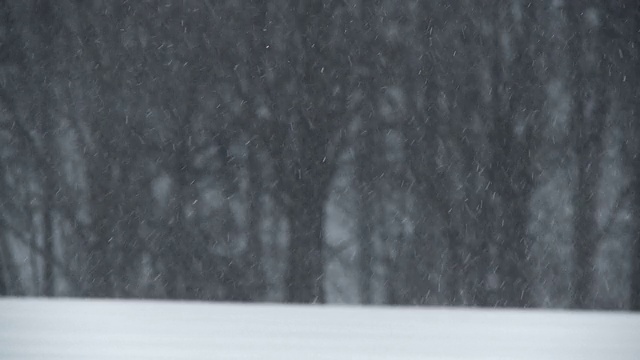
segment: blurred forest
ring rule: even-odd
[[[130,297],[246,301],[625,309],[640,310],[640,2],[628,0],[367,1],[361,0],[182,0],[125,1],[27,0],[0,1],[0,294],[14,296]]]

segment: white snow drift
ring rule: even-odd
[[[511,359],[640,359],[640,315],[631,313],[577,312],[531,310],[474,310],[470,309],[257,305],[155,301],[11,299],[0,299],[0,359],[278,359]]]

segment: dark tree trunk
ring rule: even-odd
[[[337,44],[327,42],[334,8],[319,0],[300,2],[291,2],[291,9],[295,9],[296,27],[300,35],[299,40],[301,55],[295,58],[295,64],[302,74],[298,86],[299,94],[291,94],[296,98],[293,103],[296,110],[290,118],[290,123],[280,130],[288,133],[289,142],[282,168],[284,172],[281,185],[290,228],[289,251],[286,274],[287,302],[324,302],[324,260],[323,256],[324,236],[324,208],[330,183],[336,168],[336,157],[330,155],[329,148],[338,153],[337,145],[334,141],[334,135],[342,126],[343,100],[336,98],[328,81],[331,77],[338,76],[337,69],[344,67],[331,51]]]
[[[487,226],[491,228],[497,242],[493,244],[498,250],[496,265],[497,284],[491,284],[489,291],[493,295],[488,305],[500,305],[510,307],[525,307],[531,305],[530,272],[528,261],[530,242],[528,231],[529,219],[529,201],[535,186],[535,177],[532,167],[532,159],[537,149],[538,139],[536,133],[537,119],[530,117],[531,109],[537,109],[543,106],[537,91],[540,85],[532,66],[537,60],[538,46],[535,42],[536,6],[528,6],[524,9],[522,18],[515,19],[506,7],[497,20],[496,32],[492,36],[492,43],[495,50],[491,71],[493,86],[491,102],[487,111],[493,118],[488,137],[491,154],[486,173],[488,182],[485,203],[480,212],[481,221],[492,221]],[[511,52],[505,52],[499,37],[508,28],[514,46]],[[490,205],[493,195],[498,195],[500,200],[498,207]],[[522,127],[522,131],[517,131],[517,127]]]
[[[360,301],[365,304],[370,304],[372,300],[372,288],[373,268],[375,259],[373,238],[374,232],[376,212],[374,208],[374,203],[376,196],[375,178],[379,170],[379,165],[382,157],[380,153],[380,137],[375,125],[378,120],[375,116],[373,101],[374,95],[372,90],[374,78],[358,79],[354,81],[370,84],[364,87],[366,98],[358,111],[360,126],[355,140],[356,154],[354,165],[355,169],[355,183],[358,189],[358,240],[359,252],[358,256]],[[358,59],[358,61],[369,61],[366,59]],[[361,55],[368,54],[363,51]]]
[[[52,94],[50,89],[56,77],[56,54],[53,45],[60,20],[55,13],[53,5],[47,0],[37,0],[34,5],[35,16],[40,23],[38,34],[43,44],[40,55],[40,62],[36,65],[42,67],[42,72],[37,75],[43,89],[40,93],[39,111],[35,113],[36,118],[34,122],[44,138],[42,152],[36,155],[38,159],[37,163],[40,168],[40,173],[42,177],[43,197],[42,201],[43,225],[43,242],[42,267],[43,285],[41,289],[45,297],[54,295],[54,263],[53,214],[55,205],[56,179],[56,164],[54,160],[55,148],[55,128],[56,120],[52,115],[55,106],[52,100]]]
[[[633,212],[636,226],[635,237],[633,240],[633,246],[631,250],[631,261],[632,268],[631,272],[630,297],[630,310],[640,311],[640,156],[635,155],[635,159],[632,163],[633,169],[633,174],[634,178],[631,185],[633,193]],[[634,139],[638,139],[640,135],[640,128],[637,127]]]
[[[632,68],[628,69],[627,77],[631,80],[627,87],[629,94],[627,101],[630,107],[631,119],[631,129],[628,141],[635,147],[632,152],[632,157],[627,154],[633,173],[633,180],[631,185],[633,193],[633,211],[636,229],[633,244],[631,256],[632,265],[630,291],[630,309],[636,311],[640,311],[640,150],[637,143],[640,138],[640,71],[637,66],[640,62],[640,37],[637,30],[640,29],[640,3],[633,7],[626,8],[618,6],[614,7],[615,11],[614,14],[616,21],[611,24],[616,24],[627,16],[631,17],[627,31],[623,36],[623,39],[630,35],[631,39],[628,43],[631,60],[628,64],[633,64]],[[614,6],[619,5],[614,1]]]
[[[304,205],[289,213],[290,225],[290,239],[286,277],[287,295],[287,301],[295,303],[321,303],[325,302],[324,285],[323,231],[324,209],[324,203],[322,198],[307,198],[306,200],[302,199]],[[314,191],[313,186],[308,185],[300,188]]]
[[[596,217],[598,204],[596,195],[598,191],[602,148],[602,138],[605,127],[606,110],[603,103],[603,95],[601,82],[586,79],[599,79],[598,68],[603,66],[601,60],[591,64],[588,60],[591,52],[597,53],[602,50],[597,42],[597,32],[585,31],[584,9],[579,5],[571,3],[567,7],[568,25],[571,36],[568,42],[569,57],[572,61],[570,84],[573,95],[573,104],[570,129],[572,138],[572,145],[575,152],[577,171],[573,200],[575,216],[573,244],[574,256],[574,282],[572,296],[572,303],[575,308],[588,308],[592,306],[591,291],[594,279],[594,264],[600,231],[597,225]],[[589,102],[593,102],[596,106],[589,106]]]
[[[262,182],[261,177],[262,169],[258,153],[258,149],[252,147],[248,149],[248,176],[249,180],[248,211],[248,221],[246,225],[247,229],[248,245],[246,253],[244,257],[246,270],[244,276],[244,280],[246,291],[249,295],[249,299],[254,300],[259,300],[263,298],[266,290],[265,285],[263,262],[263,252],[262,239],[260,235],[261,207]]]
[[[527,306],[530,299],[529,292],[529,270],[527,264],[527,251],[529,244],[527,229],[528,223],[528,202],[533,186],[529,171],[530,161],[529,156],[530,145],[528,141],[515,138],[513,113],[506,114],[501,111],[497,116],[490,136],[493,152],[492,161],[488,168],[489,180],[489,190],[500,196],[501,211],[491,212],[499,217],[493,219],[498,252],[496,273],[499,284],[495,290],[499,305],[510,307],[518,307]],[[491,211],[488,206],[482,211]]]
[[[303,117],[295,125],[291,135],[294,143],[292,149],[292,156],[294,160],[287,165],[286,173],[287,197],[285,194],[290,233],[288,259],[288,266],[286,271],[287,301],[292,302],[324,302],[324,260],[323,256],[324,236],[324,208],[329,186],[333,173],[334,165],[329,163],[326,159],[327,135],[326,128],[314,129],[314,123],[320,124],[315,118],[308,119]]]
[[[327,136],[329,131],[323,127],[315,128],[320,125],[322,120],[315,118],[307,118],[303,116],[293,126],[291,132],[292,146],[290,150],[290,155],[294,160],[285,164],[286,172],[284,179],[284,202],[287,209],[290,233],[288,257],[288,266],[286,271],[287,301],[292,302],[324,302],[324,260],[323,256],[324,236],[324,208],[329,186],[336,165],[326,159],[326,147],[329,146]]]
[[[0,240],[1,244],[0,245],[0,296],[4,296],[9,295],[9,276],[8,263],[9,259],[8,258],[9,254],[6,253],[6,245],[2,245],[7,242],[6,237]],[[4,231],[4,226],[3,219],[0,219],[0,231]]]
[[[359,290],[361,303],[368,304],[372,303],[372,286],[374,258],[374,246],[373,242],[374,228],[374,217],[376,216],[373,205],[376,190],[374,184],[376,155],[375,133],[373,129],[366,125],[359,135],[357,141],[356,159],[355,163],[356,183],[359,189],[358,214],[358,238],[359,252],[358,256],[359,274]]]
[[[108,297],[113,294],[112,267],[112,243],[114,239],[114,224],[110,221],[114,207],[113,198],[114,194],[109,185],[112,175],[111,168],[107,163],[111,160],[99,159],[105,155],[104,150],[98,150],[94,162],[90,167],[89,173],[91,186],[91,200],[93,215],[92,224],[94,237],[88,247],[88,270],[86,274],[86,281],[88,285],[87,296],[94,297]]]
[[[448,301],[447,305],[455,306],[464,304],[463,294],[466,289],[466,278],[463,273],[464,263],[464,239],[458,230],[457,226],[452,221],[451,216],[446,216],[446,227],[444,233],[448,241],[448,248],[449,260],[447,264],[449,273],[447,288],[448,296],[447,295]]]
[[[630,309],[636,311],[640,311],[640,236],[636,235],[636,238],[634,242],[633,255],[632,259],[633,263],[633,267],[631,277],[631,300]]]
[[[42,192],[42,206],[43,224],[42,235],[43,241],[42,250],[42,277],[43,281],[41,291],[44,296],[53,296],[55,291],[54,280],[54,219],[53,215],[56,207],[55,195],[58,182],[56,178],[56,162],[53,157],[56,152],[55,145],[55,139],[52,138],[56,132],[52,125],[55,121],[50,113],[51,102],[49,98],[50,94],[46,91],[43,91],[40,113],[40,131],[44,138],[44,150],[41,154],[37,154],[37,163],[40,168]]]
[[[371,286],[373,275],[374,255],[373,232],[375,213],[373,209],[373,199],[375,190],[373,187],[373,179],[369,173],[372,168],[372,164],[359,161],[356,167],[358,182],[360,189],[360,194],[358,224],[359,253],[358,257],[359,265],[359,283],[360,301],[365,304],[372,304],[372,297]],[[371,137],[370,133],[362,136],[365,137]],[[365,144],[369,141],[365,139]],[[373,149],[365,145],[369,149]]]
[[[593,281],[594,261],[595,251],[597,246],[595,237],[597,233],[595,213],[596,209],[596,197],[594,193],[596,189],[595,175],[588,167],[591,160],[588,150],[578,150],[578,175],[574,198],[574,205],[576,213],[573,245],[574,249],[574,286],[572,294],[572,302],[574,307],[579,308],[587,308],[591,306],[591,289]]]
[[[43,287],[42,291],[44,296],[53,296],[55,291],[54,280],[54,262],[53,257],[55,256],[54,251],[53,226],[53,213],[55,184],[52,173],[44,174],[44,187],[43,191],[44,195],[43,208],[44,215],[43,222],[44,229],[43,230]]]
[[[323,256],[324,238],[324,208],[330,182],[334,171],[335,165],[326,159],[326,147],[328,146],[327,129],[317,129],[313,127],[321,124],[319,119],[302,117],[293,126],[291,155],[294,161],[286,164],[285,184],[287,188],[284,197],[289,221],[290,237],[286,275],[287,301],[296,303],[317,302],[325,302],[324,285],[324,260]]]
[[[355,181],[358,191],[358,229],[357,233],[358,245],[359,290],[361,303],[369,304],[373,302],[372,284],[376,259],[373,240],[378,213],[374,207],[378,199],[377,194],[376,179],[381,173],[384,160],[380,131],[378,127],[381,121],[376,110],[376,92],[379,87],[374,71],[353,73],[349,77],[350,81],[349,88],[358,88],[363,92],[364,96],[353,111],[358,122],[358,129],[354,141],[356,157],[354,162],[355,172]],[[349,38],[353,61],[369,69],[374,69],[379,63],[375,55],[380,45],[375,40],[375,33],[371,30],[376,21],[372,4],[359,4],[359,13],[351,24],[347,25],[350,35],[358,34],[357,38]],[[368,29],[363,33],[359,33],[363,29]]]

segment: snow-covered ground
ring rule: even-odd
[[[278,359],[508,359],[640,359],[640,315],[628,313],[576,312],[529,310],[474,310],[470,309],[255,305],[185,302],[142,301],[10,299],[0,299],[0,359]]]

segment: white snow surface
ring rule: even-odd
[[[0,298],[0,359],[277,359],[518,359],[640,359],[640,315],[626,312],[583,312],[536,310],[507,310],[452,308],[326,306],[314,305],[239,304],[219,303],[124,300],[43,299]]]

